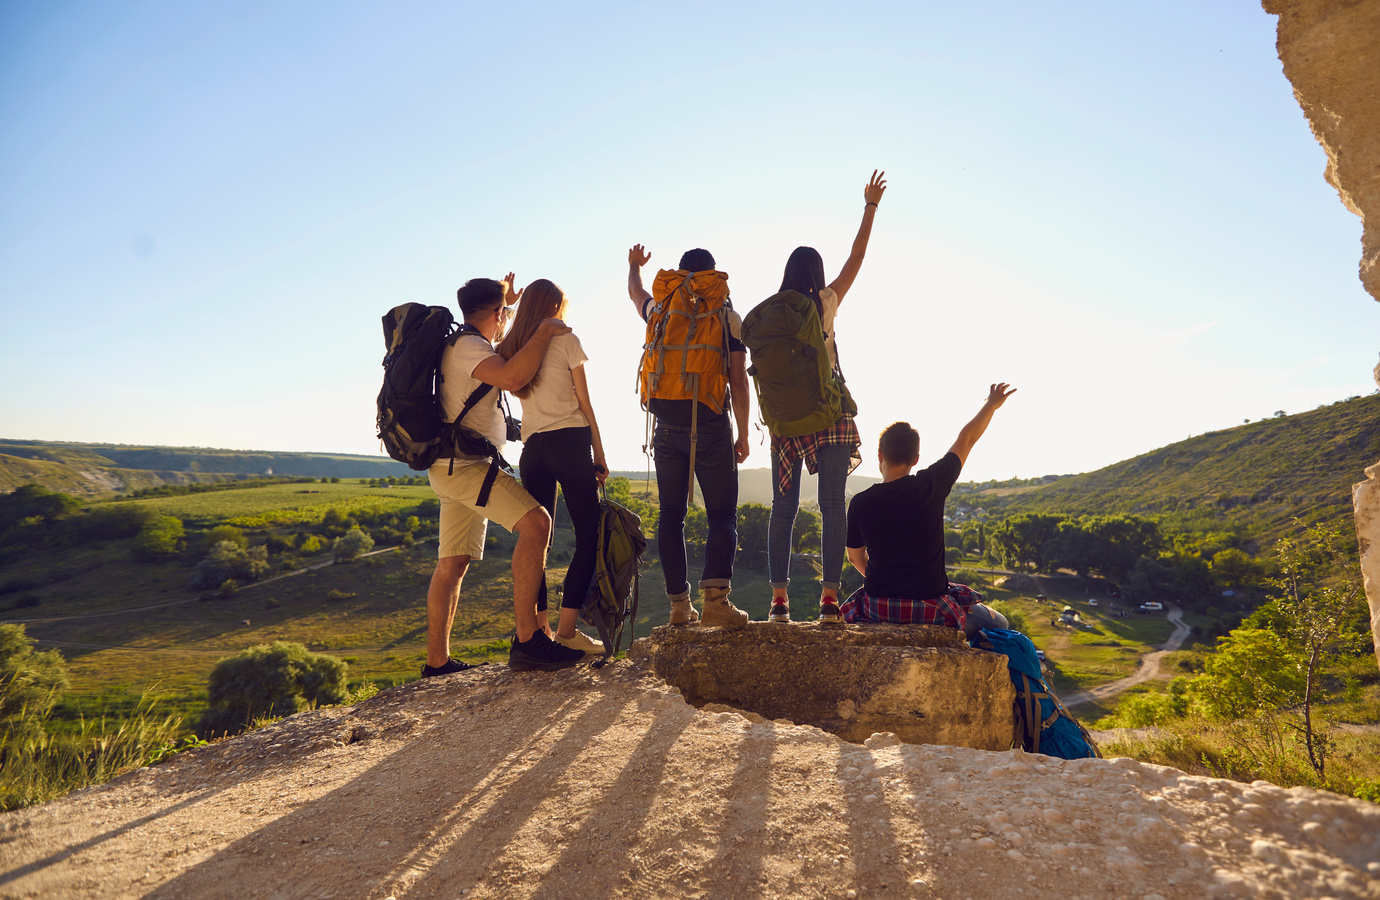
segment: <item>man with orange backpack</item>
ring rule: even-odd
[[[700,248],[685,252],[677,270],[660,270],[649,293],[642,285],[641,268],[651,257],[640,243],[629,250],[629,295],[638,314],[648,325],[638,382],[643,406],[655,420],[652,444],[661,507],[656,539],[671,607],[670,624],[680,626],[695,624],[731,627],[745,626],[749,616],[728,600],[737,545],[737,464],[748,457],[749,390],[746,369],[746,350],[739,338],[741,320],[732,310],[725,273],[716,270],[712,254]],[[708,529],[700,588],[704,611],[698,613],[691,603],[683,525],[697,479],[704,502]],[[738,439],[728,417],[731,409]]]

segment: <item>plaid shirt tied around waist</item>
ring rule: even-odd
[[[861,439],[853,417],[845,414],[830,428],[807,435],[785,438],[771,435],[771,448],[779,467],[778,486],[781,495],[789,494],[793,486],[792,471],[796,460],[803,460],[809,474],[818,474],[817,449],[824,446],[845,446],[853,448],[852,461],[848,471],[851,475],[861,462],[859,450]]]
[[[941,625],[961,629],[965,626],[967,614],[974,604],[982,601],[982,595],[963,584],[950,583],[948,592],[938,597],[921,600],[912,599],[871,597],[864,588],[860,588],[847,598],[839,608],[845,622],[852,623],[880,622],[884,623]]]

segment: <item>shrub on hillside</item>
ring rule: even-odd
[[[356,525],[342,536],[336,539],[333,545],[333,553],[336,561],[341,562],[352,560],[357,558],[372,548],[374,544],[373,540],[363,529]]]
[[[300,554],[311,555],[321,552],[326,546],[325,542],[319,537],[315,535],[305,534],[299,536],[297,544],[297,549]]]
[[[287,716],[304,709],[343,702],[347,694],[346,663],[333,657],[310,652],[302,644],[282,641],[248,648],[237,656],[220,661],[211,673],[209,683],[209,708],[202,719],[198,732],[208,736],[237,733],[261,718]]]
[[[22,625],[0,624],[0,765],[4,762],[6,752],[17,740],[42,731],[42,724],[54,705],[69,686],[65,662],[57,650],[34,652],[35,641],[27,635]]]
[[[179,518],[171,516],[158,516],[145,523],[135,540],[135,554],[141,559],[150,561],[169,557],[177,554],[182,547],[185,531],[183,523]]]
[[[229,579],[249,582],[257,580],[269,570],[266,548],[261,546],[248,549],[229,541],[223,541],[212,546],[205,557],[198,563],[191,582],[191,587],[197,590],[216,589]]]
[[[229,525],[220,525],[209,530],[203,537],[203,545],[209,548],[221,542],[231,542],[242,548],[247,548],[249,544],[248,539],[239,528]]]
[[[84,514],[68,518],[65,523],[65,529],[70,537],[86,542],[116,539],[138,535],[145,525],[157,516],[153,511],[144,507],[127,504],[101,505]]]
[[[949,576],[949,581],[958,584],[962,584],[979,591],[986,583],[984,577],[975,570],[967,568],[961,568],[953,571]]]

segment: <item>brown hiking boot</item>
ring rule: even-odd
[[[695,609],[690,599],[689,589],[679,595],[670,595],[671,609],[669,625],[682,627],[698,623],[700,619],[700,615]]]
[[[703,613],[701,624],[706,626],[745,627],[749,620],[748,613],[737,608],[727,599],[730,589],[726,587],[702,587]]]

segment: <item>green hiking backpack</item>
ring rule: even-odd
[[[605,490],[600,506],[595,571],[581,609],[580,619],[597,629],[605,648],[604,657],[593,664],[597,669],[608,662],[618,651],[625,622],[631,624],[629,631],[631,645],[639,598],[640,566],[647,542],[642,532],[640,517],[608,498]]]
[[[751,355],[751,365],[747,371],[753,377],[762,418],[770,431],[778,437],[792,437],[816,433],[832,426],[844,415],[854,415],[857,410],[839,369],[831,365],[819,314],[814,300],[804,293],[786,290],[766,299],[753,308],[742,321],[741,338]]]

